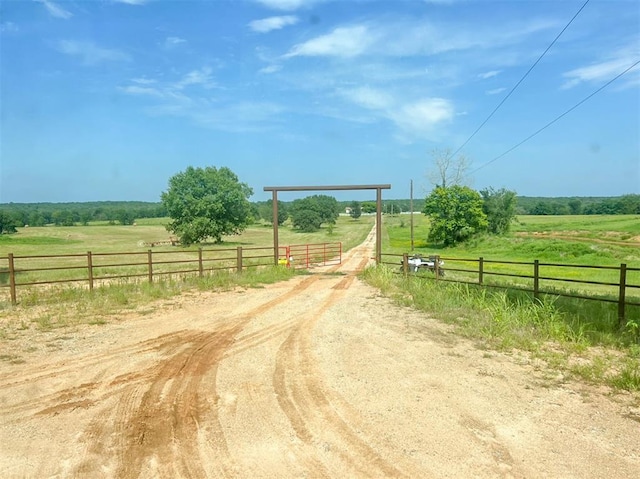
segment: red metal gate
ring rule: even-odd
[[[318,266],[336,265],[341,264],[342,254],[342,242],[335,243],[307,244],[296,245],[292,245],[284,247],[279,247],[279,264],[294,268],[308,268]]]

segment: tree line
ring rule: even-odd
[[[36,227],[49,225],[62,226],[87,225],[91,222],[106,222],[110,224],[118,224],[129,225],[134,223],[136,219],[146,218],[165,217],[167,213],[166,208],[160,203],[129,201],[106,201],[102,202],[39,203],[9,203],[0,205],[0,232],[14,232],[16,227],[32,226]]]
[[[13,233],[18,227],[51,225],[60,226],[87,225],[92,222],[104,222],[111,224],[132,225],[137,219],[172,217],[168,229],[189,243],[209,237],[217,241],[224,235],[236,233],[253,222],[273,222],[272,201],[248,202],[253,190],[238,179],[228,168],[190,168],[170,178],[168,190],[162,194],[161,202],[118,201],[57,203],[18,203],[0,204],[0,233]],[[497,200],[506,201],[506,193],[513,193],[508,199],[509,214],[530,215],[593,215],[640,214],[640,194],[629,194],[617,197],[518,197],[512,192],[487,189],[477,193],[482,203],[475,204],[486,214],[488,223],[481,222],[473,225],[472,229],[500,232],[503,227],[498,224],[500,211],[505,211],[506,206]],[[282,224],[290,218],[293,227],[302,231],[312,231],[324,224],[332,226],[339,214],[350,210],[352,218],[376,212],[376,201],[339,201],[327,195],[315,195],[289,202],[278,201],[278,223]],[[451,186],[437,186],[427,199],[419,198],[413,199],[413,210],[429,214],[434,208],[434,194],[442,203],[441,208],[456,211],[448,202],[461,199],[447,196],[464,193],[450,190]],[[383,200],[382,214],[397,214],[411,211],[411,200],[407,199]],[[187,198],[194,203],[189,214],[182,212]],[[464,237],[470,231],[468,226],[455,234]],[[446,235],[446,227],[439,232],[436,226],[434,235]],[[218,211],[218,220],[213,213],[203,217],[206,211]]]

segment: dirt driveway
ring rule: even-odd
[[[167,302],[154,313],[129,317],[104,326],[87,326],[68,332],[33,335],[31,351],[23,364],[0,363],[0,477],[5,478],[187,478],[224,477],[265,478],[366,477],[463,478],[525,477],[530,478],[640,478],[640,417],[629,396],[614,396],[557,378],[523,357],[485,351],[425,315],[395,306],[355,277],[372,255],[373,236],[349,253],[341,267],[262,288],[222,293],[195,293]]]

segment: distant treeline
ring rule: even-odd
[[[40,203],[16,203],[0,204],[0,224],[10,221],[19,228],[26,225],[35,226],[55,225],[60,226],[85,225],[91,222],[107,222],[113,224],[132,224],[136,219],[162,217],[166,216],[166,211],[161,203],[126,201],[104,201],[106,202]]]
[[[149,218],[158,218],[167,216],[166,210],[161,203],[129,201],[105,201],[103,202],[44,203],[14,203],[0,204],[0,232],[8,232],[12,227],[56,225],[62,226],[85,225],[91,222],[103,222],[128,225],[134,223],[136,219]],[[517,197],[517,215],[591,215],[640,214],[640,194],[629,194],[617,197]],[[383,214],[394,214],[410,212],[410,199],[394,199],[382,201]],[[267,202],[254,202],[253,207],[255,219],[265,216],[263,211],[267,206]],[[361,202],[363,214],[375,212],[376,205],[374,201]],[[424,206],[424,198],[413,199],[413,210],[420,213]],[[339,202],[343,211],[352,204],[352,200]]]
[[[628,194],[617,197],[557,197],[553,198],[537,197],[517,197],[517,213],[524,215],[605,215],[628,214],[640,214],[640,194]]]

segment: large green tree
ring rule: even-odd
[[[248,185],[240,182],[237,176],[227,167],[218,168],[214,167],[196,168],[190,167],[170,178],[168,190],[161,195],[161,200],[171,219],[166,229],[179,237],[181,243],[187,245],[203,241],[209,238],[218,243],[222,242],[222,235],[238,234],[243,231],[250,222],[251,208],[248,199],[253,193]]]
[[[483,201],[481,195],[469,187],[457,185],[447,187],[436,187],[426,199],[423,213],[430,217],[430,224],[429,241],[441,243],[445,246],[452,246],[471,237],[475,234],[486,229],[488,225],[487,217],[483,210]]]
[[[307,232],[315,231],[319,229],[322,224],[334,224],[339,216],[340,207],[336,199],[332,197],[324,195],[314,195],[302,199],[298,199],[292,202],[289,209],[289,215],[292,221],[294,228]]]
[[[492,188],[488,188],[480,191],[483,201],[483,209],[487,217],[488,223],[488,230],[490,233],[500,235],[508,232],[516,214],[517,197],[515,192],[503,188],[498,190]]]
[[[0,210],[0,234],[11,233],[16,233],[17,229],[16,228],[16,223],[13,217],[9,214],[4,212],[5,211]]]
[[[260,214],[261,218],[269,223],[273,224],[273,201],[274,200],[270,199],[265,202],[259,204],[258,207]],[[278,225],[281,225],[289,218],[288,205],[279,200],[277,201],[278,213]]]
[[[350,214],[351,218],[356,219],[360,218],[360,217],[362,213],[362,208],[360,202],[356,201],[352,201],[350,205]]]

